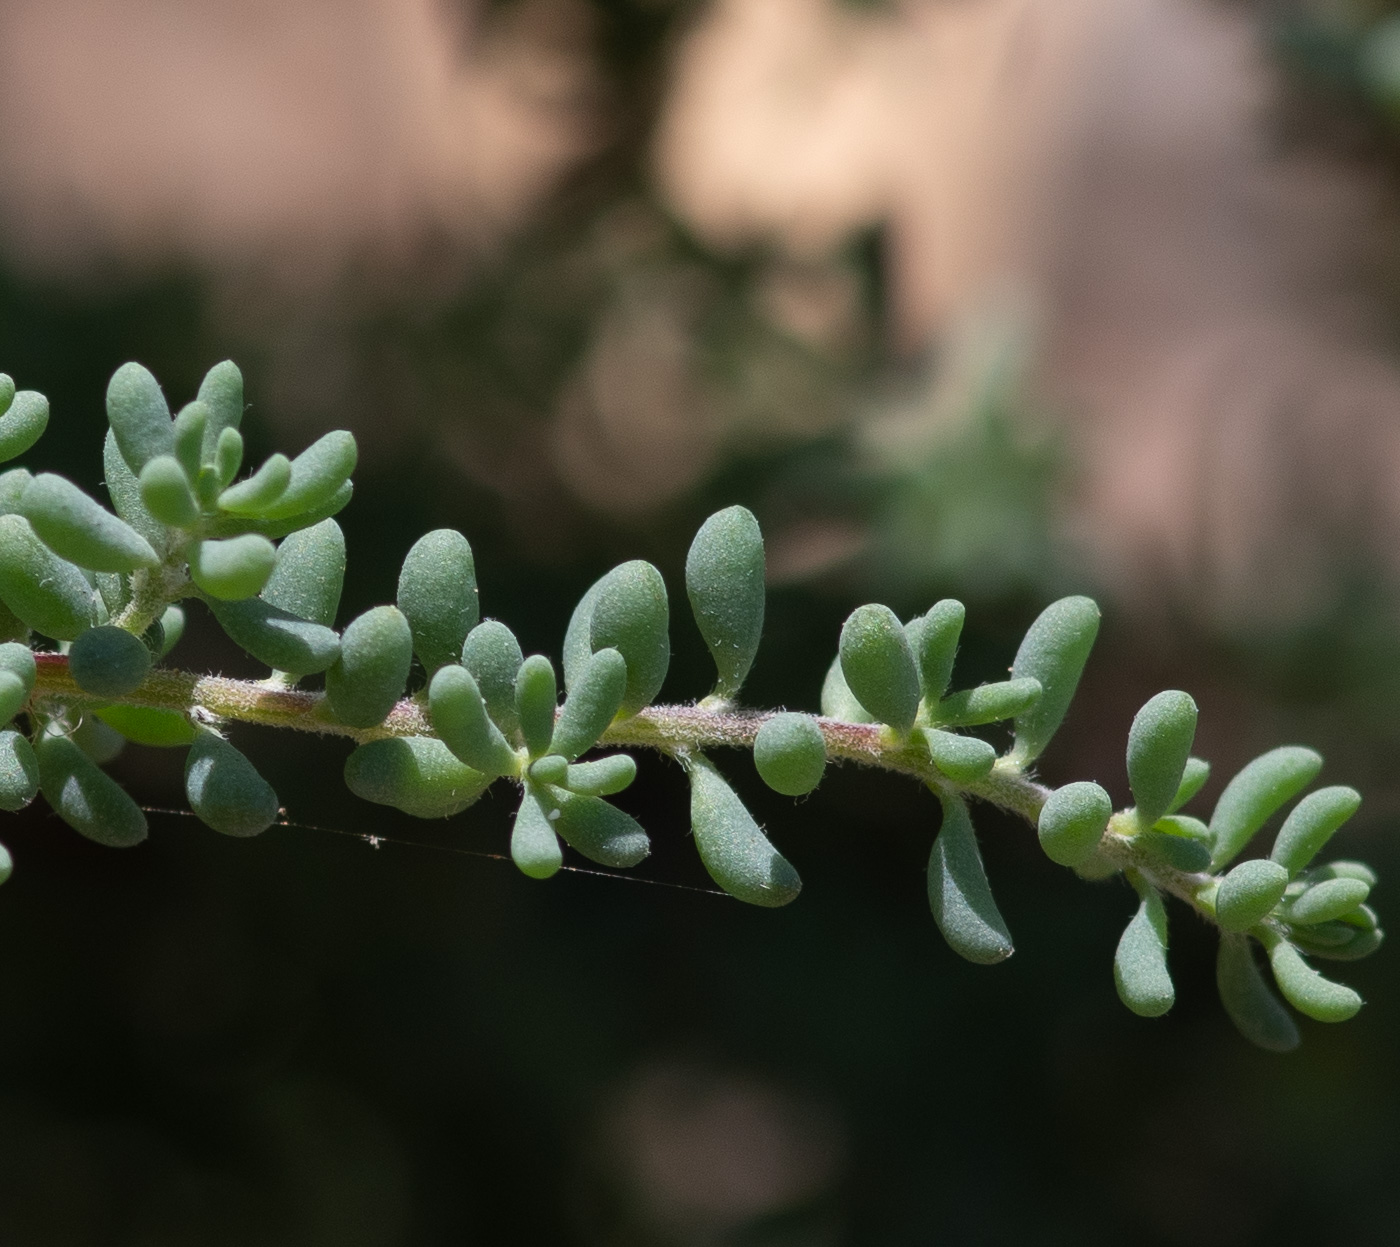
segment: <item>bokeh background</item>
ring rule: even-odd
[[[1343,844],[1394,880],[1400,860],[1400,5],[1380,0],[6,0],[0,7],[0,369],[50,396],[55,419],[32,459],[97,486],[104,382],[128,358],[150,365],[177,404],[226,356],[245,370],[252,451],[296,450],[328,427],[352,427],[362,443],[343,618],[392,597],[399,559],[426,528],[460,527],[476,546],[484,609],[515,627],[527,650],[555,652],[576,596],[615,560],[646,556],[678,582],[688,537],[709,510],[738,500],[755,509],[769,538],[771,626],[748,692],[755,703],[812,709],[844,614],[868,599],[911,613],[950,593],[971,605],[959,678],[994,678],[1040,605],[1064,591],[1098,595],[1106,623],[1070,723],[1042,764],[1048,781],[1095,777],[1126,801],[1121,748],[1135,707],[1163,686],[1195,693],[1213,794],[1249,756],[1283,740],[1314,743],[1367,800]],[[1400,1241],[1400,978],[1389,952],[1343,971],[1371,1003],[1344,1028],[1305,1024],[1303,1049],[1282,1059],[1248,1048],[1217,1006],[1209,932],[1176,914],[1177,1008],[1155,1023],[1130,1017],[1114,997],[1110,956],[1135,900],[1123,884],[1085,885],[1044,860],[1026,829],[984,813],[981,840],[1019,954],[994,970],[964,965],[943,946],[927,913],[922,872],[937,813],[926,793],[848,769],[799,806],[762,791],[743,757],[721,759],[807,883],[791,909],[761,913],[713,894],[688,845],[682,778],[655,762],[624,798],[657,845],[636,883],[572,872],[538,885],[497,859],[510,813],[501,797],[439,826],[356,803],[339,784],[343,745],[238,733],[300,825],[228,842],[179,814],[153,814],[150,842],[121,855],[82,841],[39,808],[5,823],[18,870],[0,900],[0,1239],[9,1247],[361,1247],[517,1243],[611,1247],[834,1247],[845,1244],[1263,1244]],[[130,747],[114,769],[150,807],[180,806],[180,758]],[[709,660],[680,608],[669,697],[703,693]],[[196,618],[181,661],[231,673],[252,668]]]

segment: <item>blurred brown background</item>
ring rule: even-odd
[[[1045,764],[1048,779],[1097,778],[1123,798],[1122,742],[1134,708],[1164,684],[1197,693],[1214,794],[1237,764],[1284,738],[1320,744],[1334,782],[1358,782],[1369,800],[1348,851],[1397,866],[1400,516],[1400,20],[1383,0],[303,0],[7,0],[0,8],[0,367],[55,406],[39,459],[94,485],[105,378],[129,357],[150,364],[179,403],[213,362],[232,355],[247,375],[253,451],[294,450],[330,426],[361,438],[346,613],[391,596],[398,558],[426,527],[462,527],[477,548],[486,604],[535,648],[554,651],[576,595],[614,558],[648,556],[674,577],[695,523],[714,507],[743,500],[765,524],[773,585],[771,632],[751,690],[756,701],[811,708],[843,614],[868,597],[911,611],[948,592],[972,603],[962,671],[968,684],[1002,670],[1039,605],[1063,590],[1098,594],[1107,622],[1075,719]],[[494,863],[301,831],[230,846],[171,816],[136,857],[115,861],[33,811],[8,839],[22,868],[0,899],[0,947],[12,981],[0,1028],[0,1241],[25,1244],[420,1243],[764,1244],[1384,1242],[1395,1236],[1397,978],[1383,954],[1348,974],[1374,1002],[1341,1033],[1310,1025],[1302,1053],[1282,1061],[1244,1048],[1212,999],[1209,939],[1184,923],[1175,937],[1181,1005],[1155,1025],[1122,1014],[1107,969],[1129,898],[1059,877],[1018,830],[987,819],[982,839],[1020,951],[1005,970],[964,968],[936,943],[919,878],[933,817],[918,795],[843,773],[800,809],[745,789],[809,881],[800,904],[775,916],[676,891],[569,876],[542,888]],[[317,825],[498,852],[507,811],[490,803],[439,829],[386,818],[344,796],[334,747],[247,739],[297,819]],[[698,885],[675,774],[655,768],[628,799],[658,840],[650,877]],[[118,767],[144,801],[180,805],[178,760],[133,748]],[[678,610],[675,698],[702,692],[705,661]],[[237,665],[212,643],[186,661]]]

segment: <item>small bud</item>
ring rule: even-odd
[[[107,775],[75,744],[63,735],[46,732],[41,734],[35,746],[40,776],[40,787],[48,803],[63,820],[84,836],[108,847],[131,847],[147,837],[147,823],[143,812],[125,791]]]
[[[703,755],[691,755],[686,764],[691,786],[691,821],[697,850],[709,874],[719,886],[737,899],[760,906],[777,907],[793,902],[802,888],[797,872],[766,838],[734,790]]]
[[[1021,767],[1035,760],[1049,743],[1068,709],[1098,631],[1100,616],[1098,605],[1086,597],[1066,597],[1048,606],[1026,632],[1011,669],[1013,678],[1031,677],[1039,680],[1043,691],[1040,700],[1016,719],[1016,742],[1009,757]]]
[[[1076,782],[1064,786],[1052,793],[1041,810],[1038,822],[1038,834],[1041,846],[1049,858],[1058,864],[1070,867],[1080,866],[1092,857],[1106,829],[1112,813],[1111,798],[1103,788],[1093,782]]]
[[[410,622],[415,652],[430,677],[439,667],[460,661],[464,639],[479,621],[479,600],[472,549],[464,536],[453,529],[438,529],[423,535],[406,554],[398,582],[397,603]]]
[[[785,796],[798,797],[812,792],[822,780],[827,760],[825,740],[816,720],[810,715],[789,712],[775,715],[764,722],[756,734],[754,745],[755,766],[764,782],[775,791]]]
[[[765,608],[765,561],[762,535],[754,515],[743,506],[732,506],[711,516],[698,531],[688,553],[685,570],[687,590],[696,622],[718,669],[717,695],[726,698],[735,697],[748,673],[761,640]]]
[[[1221,939],[1217,960],[1216,981],[1221,1000],[1227,1014],[1245,1038],[1268,1051],[1287,1052],[1296,1048],[1300,1041],[1296,1024],[1269,988],[1255,961],[1251,942],[1245,938],[1227,935]]]
[[[69,669],[74,680],[84,691],[99,697],[116,699],[124,696],[142,684],[152,665],[150,652],[140,638],[118,627],[108,625],[88,630],[75,639],[69,651]]]
[[[142,567],[154,567],[161,561],[150,543],[126,522],[109,512],[70,481],[54,474],[42,473],[29,483],[20,501],[20,508],[40,539],[59,556],[94,571],[130,572]]]
[[[929,902],[936,924],[954,952],[975,964],[995,964],[1013,955],[1012,940],[992,896],[966,805],[958,796],[942,795],[943,821],[930,855],[927,878]]]
[[[1127,768],[1141,826],[1150,827],[1165,814],[1180,786],[1196,729],[1197,709],[1194,700],[1185,692],[1170,690],[1156,695],[1145,704],[1135,717],[1129,733],[1127,752]]]
[[[914,724],[921,696],[921,685],[910,644],[898,619],[887,606],[873,604],[857,608],[843,625],[839,647],[841,667],[846,684],[860,703],[876,720],[887,724],[900,734],[907,733]]]
[[[1312,750],[1296,746],[1283,746],[1256,758],[1233,777],[1217,801],[1209,824],[1216,841],[1212,865],[1216,870],[1234,859],[1271,815],[1313,782],[1322,766],[1322,757]]]
[[[1236,933],[1247,931],[1270,913],[1282,898],[1288,883],[1288,874],[1282,867],[1266,859],[1251,859],[1236,865],[1221,881],[1215,900],[1217,921],[1225,931]]]
[[[340,721],[352,727],[371,727],[383,722],[404,692],[412,661],[412,638],[407,621],[397,607],[381,606],[370,609],[349,624],[342,635],[340,654],[326,672],[326,695],[331,709]]]
[[[426,819],[445,818],[465,810],[480,797],[492,779],[458,760],[441,741],[430,737],[392,737],[372,741],[357,748],[346,761],[344,775],[348,789],[362,799],[396,808],[411,816]]]
[[[190,749],[185,766],[185,788],[192,810],[206,825],[223,834],[236,837],[249,837],[262,833],[276,821],[279,810],[278,796],[241,752],[214,732],[201,729]]]

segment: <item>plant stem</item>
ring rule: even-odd
[[[403,698],[382,724],[364,730],[335,722],[323,693],[287,687],[276,680],[250,681],[158,668],[134,691],[117,700],[122,705],[171,711],[195,717],[347,737],[358,743],[398,736],[431,736],[435,734],[420,698]],[[1017,763],[1001,757],[986,778],[957,784],[937,770],[927,752],[894,735],[887,727],[817,718],[830,758],[914,777],[935,791],[952,791],[988,802],[1035,825],[1050,790],[1029,777]],[[760,726],[776,713],[701,705],[654,705],[611,725],[598,743],[603,746],[652,749],[676,758],[715,748],[751,749]],[[1097,852],[1120,869],[1133,869],[1213,922],[1213,910],[1200,898],[1212,876],[1177,871],[1145,856],[1122,829],[1130,825],[1116,815]],[[81,708],[115,704],[80,690],[71,675],[66,655],[39,653],[32,701]]]

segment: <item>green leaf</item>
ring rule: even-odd
[[[1156,830],[1141,831],[1133,837],[1133,843],[1140,851],[1156,861],[1178,871],[1189,873],[1199,873],[1208,870],[1210,859],[1209,847],[1195,839]]]
[[[1361,998],[1353,989],[1327,979],[1307,965],[1297,950],[1286,940],[1274,935],[1267,946],[1274,978],[1284,999],[1302,1014],[1319,1022],[1334,1023],[1348,1020],[1358,1012],[1362,1004]]]
[[[479,598],[472,550],[465,536],[452,529],[437,529],[422,536],[407,553],[398,582],[397,603],[410,622],[415,651],[429,676],[441,666],[459,661],[465,637],[479,621]]]
[[[1289,903],[1281,916],[1292,925],[1314,925],[1340,918],[1366,901],[1371,889],[1363,880],[1338,878],[1314,884]]]
[[[140,745],[154,747],[177,747],[190,745],[195,739],[196,729],[186,716],[176,711],[155,708],[115,705],[100,708],[94,712],[97,718],[129,741]]]
[[[596,796],[583,795],[557,790],[550,795],[556,800],[559,816],[553,824],[554,829],[568,844],[590,860],[611,868],[629,868],[638,864],[650,854],[650,843],[647,834],[637,821],[625,812]]]
[[[1093,855],[1106,829],[1113,811],[1111,799],[1105,790],[1095,783],[1084,781],[1065,785],[1051,794],[1042,808],[1038,820],[1038,835],[1041,846],[1051,860],[1063,866],[1076,867],[1088,861]]]
[[[0,725],[8,725],[24,706],[28,698],[28,692],[20,678],[8,671],[0,671]]]
[[[550,754],[538,758],[529,765],[526,772],[529,779],[539,784],[546,784],[557,787],[567,786],[569,763],[567,759],[557,754]]]
[[[602,582],[600,579],[582,597],[572,613],[566,632],[562,648],[562,663],[566,690],[571,690],[593,652],[591,640],[592,614]]]
[[[172,604],[165,609],[159,621],[162,633],[162,644],[157,658],[163,658],[173,650],[183,636],[186,620],[185,612],[181,606]]]
[[[0,516],[0,599],[27,627],[58,640],[71,640],[91,626],[94,618],[93,590],[78,567],[53,553],[37,538],[27,520],[17,515]]]
[[[189,481],[197,480],[204,463],[203,442],[209,419],[209,409],[204,403],[197,399],[185,405],[175,418],[173,429],[173,455]]]
[[[729,894],[748,903],[766,907],[779,907],[795,900],[802,886],[796,871],[764,835],[736,793],[705,756],[696,754],[684,760],[691,787],[691,822],[696,846],[702,861],[714,881]]]
[[[58,555],[79,566],[102,572],[131,572],[140,567],[154,567],[161,561],[150,543],[128,524],[109,512],[70,481],[54,474],[44,473],[31,480],[21,499],[21,510],[41,540]]]
[[[1167,941],[1167,917],[1160,895],[1152,888],[1134,879],[1140,895],[1140,906],[1119,941],[1114,960],[1114,978],[1120,999],[1135,1014],[1148,1018],[1162,1016],[1173,1006],[1175,994],[1166,959]]]
[[[621,706],[627,687],[626,663],[616,649],[607,648],[594,653],[576,680],[553,727],[551,749],[572,762],[594,745],[612,722]]]
[[[201,729],[190,749],[185,765],[185,789],[192,810],[206,825],[223,834],[236,837],[249,837],[259,834],[276,822],[279,812],[278,796],[242,753],[216,733]]]
[[[1271,815],[1312,783],[1322,766],[1322,758],[1314,750],[1296,746],[1283,746],[1256,758],[1233,777],[1217,801],[1209,824],[1216,841],[1212,864],[1216,870],[1234,859]]]
[[[539,879],[549,878],[559,870],[562,864],[562,852],[549,814],[558,815],[558,807],[552,804],[547,806],[539,792],[532,785],[524,793],[514,820],[510,844],[511,856],[518,868],[529,877]]]
[[[634,781],[637,771],[636,761],[625,753],[596,759],[588,762],[571,764],[568,768],[567,776],[562,786],[580,795],[607,796],[623,791]]]
[[[1038,758],[1055,734],[1072,700],[1099,628],[1100,614],[1097,604],[1085,596],[1063,598],[1046,608],[1027,631],[1012,666],[1012,678],[1035,678],[1042,684],[1042,698],[1016,719],[1016,741],[1009,757],[1021,767]]]
[[[757,520],[748,509],[735,505],[710,516],[697,533],[688,552],[685,571],[687,590],[696,622],[719,672],[715,692],[722,698],[734,698],[745,680],[761,642],[765,608],[765,564],[763,538]]]
[[[161,523],[176,528],[191,528],[200,517],[199,506],[185,469],[173,455],[160,455],[148,461],[141,471],[138,481],[142,501],[149,514]]]
[[[197,400],[205,408],[206,418],[201,457],[204,463],[215,462],[220,437],[225,429],[238,429],[244,410],[244,390],[241,372],[232,361],[224,361],[209,369],[200,386]]]
[[[169,409],[160,387],[151,373],[139,364],[127,363],[117,370],[109,382],[106,399],[108,421],[122,456],[133,475],[137,475],[149,460],[159,455],[173,454],[174,448],[174,432]]]
[[[996,751],[990,744],[975,737],[928,728],[922,731],[932,760],[942,773],[956,783],[971,783],[986,777],[991,772],[996,760]]]
[[[325,671],[340,657],[341,639],[331,628],[299,617],[260,598],[247,598],[236,602],[214,602],[210,604],[212,612],[227,635],[255,659],[273,669],[299,677]]]
[[[222,540],[202,540],[193,545],[189,559],[190,576],[196,585],[211,597],[223,601],[237,601],[253,597],[259,593],[269,580],[276,564],[276,550],[267,538],[252,533]]]
[[[14,730],[0,731],[0,810],[15,812],[28,806],[39,792],[40,776],[38,761],[28,739]]]
[[[1141,826],[1150,827],[1167,812],[1181,783],[1196,729],[1197,709],[1194,700],[1184,692],[1169,689],[1154,696],[1138,712],[1130,729],[1127,750],[1127,768]]]
[[[80,748],[65,736],[44,732],[35,745],[42,792],[51,807],[70,826],[86,837],[109,847],[132,847],[147,837],[147,823],[143,812],[119,785],[90,760]]]
[[[545,655],[532,655],[523,662],[517,674],[515,692],[516,708],[526,746],[532,757],[538,757],[550,752],[557,702],[557,685],[553,665]],[[485,715],[484,701],[481,712]]]
[[[1267,1051],[1288,1052],[1296,1048],[1300,1041],[1296,1024],[1269,988],[1255,961],[1251,943],[1245,938],[1227,935],[1221,939],[1217,960],[1216,981],[1221,1000],[1227,1014],[1245,1038]]]
[[[815,719],[807,714],[785,712],[770,717],[759,728],[754,741],[754,759],[756,768],[764,782],[775,791],[783,795],[794,797],[806,795],[817,787],[823,776],[827,759],[825,739]]]
[[[382,723],[404,692],[412,661],[412,638],[407,621],[397,607],[381,606],[368,610],[349,624],[342,634],[340,652],[336,660],[326,671],[326,696],[331,709],[340,721],[352,727],[367,728]]]
[[[923,700],[930,707],[936,705],[946,691],[952,672],[965,617],[965,608],[962,603],[953,599],[945,599],[936,603],[929,611],[906,626],[906,633],[918,667]]]
[[[660,690],[668,670],[670,654],[668,597],[660,572],[647,562],[636,560],[613,569],[598,582],[592,606],[589,633],[592,652],[608,648],[617,649],[627,666],[627,686],[620,713],[628,717],[651,703]]]
[[[475,679],[463,666],[449,665],[438,669],[429,685],[429,706],[433,727],[453,754],[474,769],[490,776],[513,774],[519,769],[516,756],[509,743],[488,715],[487,707]]]
[[[198,491],[205,504],[213,503],[232,482],[241,468],[245,449],[242,435],[236,428],[226,428],[221,431],[216,444],[212,478],[202,471],[198,483]]]
[[[17,642],[0,643],[0,671],[8,674],[18,681],[26,698],[32,690],[37,677],[37,666],[33,653],[28,646]]]
[[[260,595],[264,601],[292,615],[330,628],[334,623],[340,601],[346,566],[346,546],[341,528],[332,518],[324,520],[287,536],[278,547],[275,568]]]
[[[940,794],[943,813],[942,825],[934,843],[928,866],[928,896],[933,917],[949,946],[961,957],[978,964],[995,964],[1013,955],[1012,939],[992,897],[966,804],[957,796]]]
[[[96,696],[114,699],[122,697],[134,690],[144,681],[151,667],[151,654],[142,640],[124,629],[108,625],[90,629],[74,640],[69,652],[69,672],[82,690]]]
[[[103,455],[105,483],[115,512],[158,551],[165,549],[166,535],[165,527],[150,514],[143,501],[138,478],[131,470],[122,456],[110,428],[105,437]]]
[[[1378,884],[1378,875],[1369,865],[1358,861],[1338,860],[1314,868],[1301,877],[1308,884],[1333,879],[1344,878],[1361,880],[1373,888]]]
[[[32,474],[27,470],[21,467],[8,470],[0,474],[0,515],[21,513],[20,500],[25,490],[33,479]]]
[[[70,734],[70,738],[94,764],[100,767],[108,765],[122,753],[127,743],[126,739],[92,714],[84,713],[79,722]]]
[[[1211,768],[1209,763],[1195,757],[1188,757],[1180,784],[1167,809],[1166,814],[1173,814],[1191,800],[1200,790],[1209,778]]]
[[[1365,931],[1349,926],[1344,922],[1339,922],[1334,925],[1339,930],[1341,938],[1335,942],[1329,939],[1324,943],[1319,943],[1316,937],[1324,932],[1331,933],[1334,927],[1332,923],[1315,926],[1292,928],[1290,939],[1300,951],[1311,957],[1341,961],[1354,961],[1364,959],[1378,950],[1384,941],[1384,934],[1379,930]]]
[[[1270,913],[1282,898],[1288,883],[1288,873],[1275,863],[1265,859],[1251,859],[1236,865],[1221,881],[1215,900],[1217,921],[1225,931],[1235,933],[1247,931]]]
[[[43,394],[33,391],[21,391],[16,393],[0,420],[0,462],[11,460],[28,451],[44,433],[49,419],[49,402]]]
[[[1319,790],[1303,798],[1288,815],[1275,841],[1271,856],[1293,876],[1302,870],[1323,847],[1331,837],[1359,808],[1362,796],[1354,789],[1344,786],[1334,786]]]
[[[515,679],[523,660],[519,644],[511,630],[499,621],[489,620],[480,624],[469,633],[462,647],[462,664],[476,681],[491,718],[509,739],[519,733],[519,721],[515,705]]]
[[[394,737],[376,740],[360,746],[348,757],[344,771],[346,785],[356,796],[375,803],[390,806],[414,817],[429,819],[449,817],[473,805],[490,784],[492,779],[458,760],[439,739],[427,737]]]
[[[1013,680],[988,684],[953,694],[941,701],[931,715],[932,721],[945,726],[977,726],[1016,717],[1022,714],[1037,702],[1043,693],[1039,681],[1033,678],[1021,678]]]
[[[291,481],[291,461],[284,455],[275,452],[248,478],[223,490],[218,499],[219,510],[233,514],[256,516],[267,514],[284,495]]]
[[[0,844],[0,885],[3,885],[11,876],[13,872],[13,860],[7,848],[2,844]]]
[[[849,723],[866,724],[874,722],[874,718],[858,701],[847,685],[841,667],[840,655],[833,660],[827,672],[821,693],[820,702],[822,713],[826,717]]]
[[[292,460],[290,482],[276,503],[262,509],[261,516],[273,520],[293,516],[312,510],[333,498],[349,479],[357,464],[357,447],[353,435],[347,431],[339,430],[326,434]]]
[[[877,721],[884,722],[900,734],[907,733],[914,724],[921,696],[921,687],[913,653],[903,627],[887,606],[872,604],[857,608],[848,618],[842,628],[839,648],[841,668],[847,686],[861,704]]]
[[[210,535],[219,537],[248,532],[256,533],[274,540],[310,527],[342,511],[353,496],[353,485],[348,480],[331,498],[316,507],[289,517],[272,520],[264,518],[223,515],[207,518],[204,526]]]

